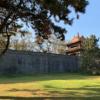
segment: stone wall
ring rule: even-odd
[[[72,56],[52,54],[42,53],[31,52],[21,51],[15,51],[9,50],[11,51],[7,51],[7,52],[4,56],[0,57],[0,74],[5,73],[15,73],[13,74],[18,73],[24,74],[41,73],[51,73],[68,72],[75,72],[79,70],[79,64],[78,60],[79,61],[77,56]]]

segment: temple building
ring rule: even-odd
[[[80,55],[80,54],[83,49],[82,50],[82,45],[84,37],[79,35],[79,32],[77,35],[73,37],[70,43],[67,43],[67,47],[66,54],[69,55]]]

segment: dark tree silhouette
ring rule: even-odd
[[[74,9],[77,16],[77,18],[79,18],[78,14],[81,13],[85,13],[85,9],[88,4],[88,1],[86,0],[0,0],[0,35],[5,36],[6,38],[6,43],[7,41],[5,48],[2,53],[3,53],[7,50],[9,43],[10,37],[12,34],[13,33],[17,31],[17,28],[19,28],[19,26],[17,22],[18,20],[19,19],[23,21],[27,24],[28,23],[30,23],[32,28],[35,30],[36,35],[45,38],[43,39],[48,39],[49,34],[51,34],[51,27],[54,31],[54,33],[58,33],[58,38],[61,38],[59,39],[64,40],[64,34],[66,31],[67,30],[54,24],[54,22],[52,20],[53,17],[57,23],[58,22],[62,20],[66,24],[67,24],[71,25],[73,20],[74,19],[70,19],[68,15],[72,12],[72,9],[69,8],[73,8],[73,11]],[[23,32],[22,33],[23,35]]]

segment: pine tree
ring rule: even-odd
[[[52,32],[50,30],[51,26],[54,31],[54,33],[58,33],[59,38],[62,40],[65,40],[64,33],[66,33],[66,29],[65,29],[54,24],[54,22],[52,20],[53,17],[56,20],[54,21],[59,23],[61,20],[66,24],[72,25],[73,19],[70,18],[69,15],[72,11],[72,7],[75,12],[78,19],[79,17],[79,13],[85,13],[85,9],[88,4],[88,0],[0,0],[0,34],[8,33],[6,35],[8,40],[7,39],[7,44],[5,50],[3,51],[6,51],[9,44],[10,36],[7,35],[9,32],[9,34],[13,31],[11,30],[15,31],[17,30],[16,27],[18,23],[17,22],[19,19],[24,22],[28,25],[29,22],[30,24],[30,25],[35,31],[36,35],[37,35],[46,39],[48,39],[48,37],[51,33]]]
[[[81,60],[82,59],[81,63],[82,62],[81,66],[83,67],[81,68],[85,70],[86,73],[87,71],[92,73],[95,74],[99,73],[100,75],[100,70],[99,66],[100,62],[97,62],[97,60],[100,60],[100,50],[98,44],[99,39],[96,39],[98,38],[94,35],[91,35],[91,36],[84,39],[83,46],[84,52],[83,50],[82,54],[81,58],[82,56]]]

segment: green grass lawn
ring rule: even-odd
[[[94,76],[75,74],[42,74],[41,75],[37,75],[23,76],[9,77],[0,76],[0,97],[3,98],[9,97],[13,97],[17,98],[18,97],[23,98],[40,97],[63,97],[76,98],[76,100],[79,100],[83,98],[91,98],[93,100],[97,100],[97,98],[99,98],[98,100],[100,100],[100,76]],[[61,100],[63,100],[62,98]]]

